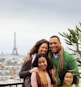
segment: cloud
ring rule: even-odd
[[[13,35],[15,31],[17,35],[17,46],[19,50],[19,53],[24,53],[28,50],[27,49],[31,48],[31,47],[38,39],[45,38],[49,40],[49,38],[50,36],[55,34],[58,35],[58,32],[67,31],[67,28],[75,28],[75,25],[79,23],[81,20],[81,16],[80,18],[81,13],[81,9],[80,0],[75,1],[73,0],[40,0],[7,0],[0,0],[0,43],[1,41],[0,48],[0,52],[5,49],[9,51],[6,52],[11,52],[11,51],[13,47]]]

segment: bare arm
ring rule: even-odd
[[[33,72],[31,76],[31,86],[34,87],[38,87],[37,83],[36,72]]]

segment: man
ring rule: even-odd
[[[49,41],[50,53],[51,54],[50,57],[56,69],[56,76],[59,77],[61,72],[63,69],[68,70],[73,70],[75,73],[78,80],[79,82],[80,75],[78,71],[78,69],[77,60],[74,58],[75,57],[63,49],[60,39],[58,36],[51,36]]]

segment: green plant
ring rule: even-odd
[[[79,23],[80,26],[78,27],[77,25],[75,29],[68,29],[68,33],[66,32],[60,33],[59,31],[59,33],[63,38],[64,36],[65,43],[68,45],[73,46],[73,49],[69,47],[68,46],[69,50],[70,50],[78,54],[80,57],[81,58],[81,23]],[[74,48],[75,48],[75,49],[74,50]]]

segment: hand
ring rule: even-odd
[[[33,68],[29,71],[30,73],[35,72],[39,71],[38,70],[38,69],[39,68],[35,67]]]
[[[24,62],[29,61],[30,57],[30,55],[28,53],[24,58]]]

